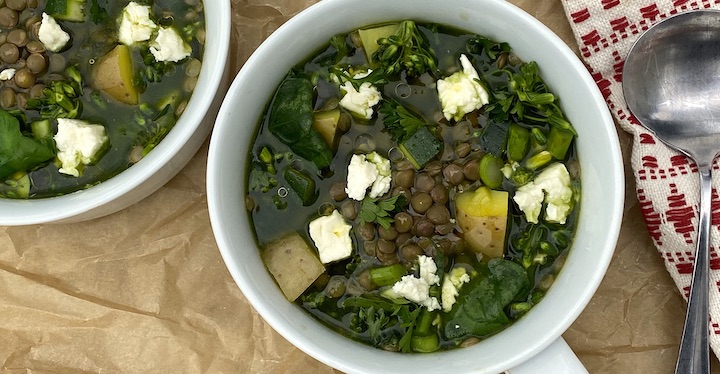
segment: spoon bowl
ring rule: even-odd
[[[638,121],[666,144],[693,159],[698,167],[700,183],[699,222],[693,273],[686,317],[675,373],[709,373],[708,321],[709,295],[709,240],[712,168],[712,164],[720,149],[720,11],[701,10],[684,13],[663,20],[646,31],[632,47],[626,59],[623,71],[623,90],[628,107]]]

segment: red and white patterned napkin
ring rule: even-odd
[[[627,109],[622,90],[622,71],[625,57],[635,40],[653,24],[672,15],[691,10],[713,8],[720,9],[720,0],[561,0],[579,46],[581,55],[603,95],[615,119],[623,129],[633,136],[633,146],[631,160],[637,185],[637,195],[648,230],[665,263],[666,267],[686,300],[689,294],[698,224],[699,178],[696,166],[692,161],[661,143],[636,121]],[[713,178],[710,244],[710,285],[710,345],[716,356],[720,356],[720,271],[720,258],[717,253],[720,242],[720,199],[718,195],[719,178]],[[716,176],[720,175],[717,162],[713,167]]]

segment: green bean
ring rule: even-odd
[[[529,151],[530,139],[530,131],[516,123],[510,125],[508,133],[507,152],[508,158],[513,161],[522,161]]]
[[[369,270],[370,279],[375,286],[379,287],[388,286],[393,284],[400,280],[403,276],[407,274],[407,269],[401,264],[395,264],[387,266],[374,268]]]
[[[553,155],[549,151],[545,150],[538,153],[532,156],[527,160],[526,167],[531,170],[536,170],[544,166],[553,160]]]
[[[439,339],[437,334],[433,334],[425,336],[417,335],[413,335],[411,342],[412,347],[414,351],[422,353],[427,353],[435,351],[439,348]]]

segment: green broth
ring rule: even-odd
[[[137,147],[144,148],[143,154],[149,152],[171,130],[191,96],[194,85],[186,74],[190,62],[202,59],[204,47],[197,36],[187,41],[192,49],[191,56],[171,65],[159,82],[149,82],[141,77],[140,72],[150,67],[143,62],[144,56],[140,51],[147,48],[147,42],[131,46],[133,68],[136,82],[143,82],[140,92],[138,105],[125,104],[93,88],[93,67],[101,58],[119,44],[117,40],[118,21],[128,1],[99,0],[97,4],[108,13],[104,22],[93,23],[89,8],[84,22],[59,21],[64,30],[71,35],[70,47],[58,53],[65,60],[65,66],[75,66],[83,77],[82,113],[77,119],[104,126],[109,138],[110,147],[97,163],[85,166],[79,178],[60,173],[58,163],[51,161],[28,171],[31,184],[29,198],[42,198],[70,193],[105,181],[132,166],[140,157],[130,155],[134,152],[139,153]],[[204,16],[201,3],[181,1],[155,0],[151,8],[151,16],[158,25],[163,17],[163,25],[170,24],[182,34],[187,30],[198,30],[204,34]],[[49,86],[52,81],[69,79],[62,71],[48,71],[37,76],[37,83],[43,83]],[[42,117],[38,110],[26,109],[21,111],[29,123]],[[44,11],[42,2],[37,9],[26,9],[23,17],[38,16]],[[162,103],[171,103],[162,117]],[[53,120],[53,131],[57,132],[57,123]],[[18,106],[5,109],[19,111]],[[4,194],[0,188],[0,198]]]
[[[330,191],[334,184],[347,180],[348,165],[353,154],[366,153],[373,149],[386,158],[397,146],[383,124],[384,114],[376,113],[369,121],[352,117],[350,129],[341,137],[330,168],[320,170],[311,162],[292,154],[291,149],[268,130],[269,110],[259,125],[256,138],[249,153],[249,168],[256,173],[265,167],[258,156],[265,147],[274,151],[277,184],[264,192],[253,187],[254,174],[248,175],[248,209],[258,244],[262,249],[289,232],[299,232],[311,245],[308,223],[332,209],[342,210],[348,198],[336,202]],[[373,333],[367,324],[358,320],[358,307],[343,306],[344,301],[361,296],[387,302],[377,289],[364,289],[361,279],[365,270],[400,262],[410,269],[414,262],[404,258],[399,248],[389,256],[378,256],[379,230],[371,240],[362,239],[361,218],[347,219],[353,227],[350,234],[353,246],[352,257],[326,265],[326,272],[295,302],[329,327],[349,337],[386,350],[398,350],[406,330],[398,323],[386,323],[379,333]],[[390,76],[380,90],[384,99],[390,97],[413,110],[428,123],[435,123],[445,149],[433,160],[444,167],[453,163],[463,165],[493,151],[481,135],[489,126],[508,126],[510,120],[499,122],[482,109],[466,116],[459,121],[447,121],[438,117],[442,110],[431,73],[414,78],[402,74]],[[518,264],[528,261],[528,254],[523,252],[522,235],[530,235],[538,243],[558,251],[543,259],[536,252],[531,265],[524,267],[530,286],[520,292],[505,312],[510,322],[519,318],[533,305],[540,301],[564,262],[577,222],[579,207],[574,207],[565,224],[542,222],[538,224],[529,224],[524,214],[511,199],[508,214],[504,258]],[[508,86],[508,75],[492,74],[498,70],[497,61],[484,52],[469,50],[466,46],[476,35],[438,25],[418,24],[419,28],[435,53],[440,77],[446,77],[459,69],[458,59],[462,53],[468,56],[492,92]],[[456,223],[452,222],[455,228],[448,233],[434,233],[428,236],[413,234],[407,243],[422,245],[425,254],[443,262],[440,272],[447,272],[455,265],[484,270],[489,260],[479,258],[469,249]],[[335,54],[336,47],[326,46],[293,69],[293,75],[304,74],[318,78],[314,110],[321,110],[331,98],[342,96],[337,85],[323,78],[331,74],[326,60]],[[288,187],[281,171],[289,165],[305,171],[315,179],[318,198],[312,205],[304,206]],[[438,330],[438,349],[458,348],[493,334],[470,334],[461,338],[449,338]],[[444,204],[455,218],[453,199],[462,189],[471,190],[483,184],[479,181],[465,180],[462,187],[449,185],[446,179],[441,180],[449,192],[449,202]],[[571,171],[575,192],[579,192],[579,173],[574,142],[562,161]],[[346,289],[341,295],[329,295],[326,286],[330,277],[343,277]],[[367,65],[362,49],[356,47],[342,62],[351,65]],[[519,185],[510,179],[504,178],[501,188],[512,196]],[[393,182],[388,197],[398,192],[394,183],[401,164],[401,160],[392,162]],[[453,152],[458,143],[467,143],[471,148],[469,154],[461,157]],[[536,128],[545,134],[550,131],[550,125],[519,123],[526,128]],[[370,137],[372,145],[369,149],[358,147],[363,137]],[[455,314],[438,312],[442,325]],[[407,207],[408,212],[415,218],[424,216]],[[512,72],[519,72],[519,61],[516,66],[506,65]],[[351,34],[344,38],[351,46],[355,39]],[[415,173],[431,172],[430,164]],[[398,311],[394,309],[384,311],[386,318]],[[507,52],[503,58],[516,58]],[[460,298],[468,296],[461,290]],[[407,98],[402,90],[410,92]]]

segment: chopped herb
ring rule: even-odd
[[[390,229],[390,224],[394,221],[390,213],[396,209],[396,204],[400,195],[395,196],[380,200],[367,197],[362,200],[360,212],[361,224],[362,225],[366,222],[376,223],[387,229]]]
[[[388,98],[380,105],[379,112],[384,115],[383,122],[391,137],[396,142],[401,143],[406,140],[422,127],[426,125],[426,122],[412,113],[402,105],[392,98]]]

